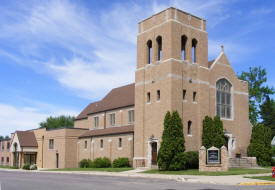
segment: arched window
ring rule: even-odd
[[[148,55],[148,64],[151,64],[152,62],[152,42],[150,39],[147,43]]]
[[[192,41],[192,62],[195,63],[197,62],[197,48],[196,50],[197,46],[197,41],[198,40],[194,39]]]
[[[223,79],[218,80],[216,84],[216,113],[222,118],[231,118],[231,111],[232,107],[231,98],[231,88],[232,86],[229,81],[223,78]]]
[[[189,120],[188,123],[188,129],[187,134],[190,135],[191,135],[191,129],[192,121]]]
[[[157,41],[158,51],[157,50],[158,54],[158,59],[156,60],[160,61],[162,58],[162,37],[160,36],[158,36],[156,40]]]
[[[184,34],[181,38],[181,56],[182,60],[186,60],[186,48],[187,38]]]

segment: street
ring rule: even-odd
[[[237,189],[274,189],[275,186],[260,186],[256,187],[238,186],[226,186],[209,184],[189,183],[177,182],[172,180],[148,179],[137,178],[117,177],[97,176],[81,174],[60,174],[44,173],[22,172],[17,172],[5,171],[1,170],[0,173],[0,182],[1,186],[0,190],[51,190],[49,189],[58,190],[109,190],[107,189],[116,190],[122,190],[126,189],[135,190],[141,189],[146,190],[201,190],[217,190],[224,189],[228,190]]]

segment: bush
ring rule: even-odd
[[[221,148],[225,143],[226,142],[223,129],[223,124],[218,115],[214,117],[214,121],[211,117],[207,116],[205,118],[203,121],[203,126],[202,141],[202,145],[206,147],[207,149],[213,146],[217,148]]]
[[[115,168],[130,167],[129,159],[127,158],[118,158],[114,160],[113,163],[113,167]]]
[[[26,170],[30,170],[30,164],[24,164],[22,168],[22,169]]]
[[[250,144],[248,147],[248,156],[256,157],[258,165],[263,166],[270,166],[272,163],[272,152],[271,143],[270,143],[272,138],[271,135],[271,129],[261,124],[257,124],[257,125],[253,127],[252,132],[250,143]]]
[[[84,159],[79,162],[79,167],[82,168],[88,168],[92,167],[92,161],[89,159]]]
[[[102,158],[97,158],[92,162],[92,166],[90,167],[97,168],[107,168],[111,167],[111,163],[110,159],[109,159],[106,157]]]
[[[184,169],[185,165],[184,154],[183,154],[185,150],[185,141],[183,133],[183,126],[182,121],[177,111],[174,111],[171,116],[169,110],[166,114],[164,121],[164,130],[162,136],[162,140],[157,159],[158,165],[160,170],[179,170]]]
[[[30,165],[30,170],[37,170],[37,166],[34,164],[32,165]]]
[[[184,156],[186,160],[186,163],[185,168],[188,169],[198,169],[199,167],[199,155],[198,151],[188,151],[190,152],[186,152],[185,151]]]

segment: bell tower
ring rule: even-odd
[[[137,46],[137,66],[135,76],[135,111],[134,158],[133,163],[135,167],[150,166],[155,163],[156,155],[155,147],[159,150],[162,134],[164,117],[167,111],[171,112],[177,110],[182,118],[184,127],[184,132],[187,150],[197,150],[201,143],[201,136],[200,131],[203,113],[208,111],[208,101],[198,104],[202,98],[206,98],[202,93],[204,89],[199,81],[208,77],[208,36],[206,30],[206,22],[205,20],[182,11],[171,7],[148,18],[140,22],[138,27]]]

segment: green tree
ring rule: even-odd
[[[0,141],[1,141],[5,138],[3,136],[0,136]]]
[[[273,138],[275,135],[275,101],[268,96],[267,96],[265,101],[260,107],[260,113],[262,120],[262,124],[267,127],[271,129],[271,133]]]
[[[259,115],[259,108],[261,104],[265,97],[265,96],[269,95],[274,94],[274,90],[273,87],[271,88],[266,85],[265,84],[267,80],[266,74],[266,70],[262,68],[259,66],[260,67],[249,68],[249,72],[242,72],[240,76],[239,75],[239,79],[244,80],[248,82],[249,92],[249,119],[253,126],[257,124],[258,123]]]
[[[51,116],[46,119],[47,120],[40,123],[40,128],[54,129],[59,128],[73,128],[74,124],[74,117],[69,116],[65,116],[61,115],[63,116],[53,117]]]
[[[5,140],[8,140],[9,138],[9,136],[5,136]]]
[[[174,111],[171,116],[170,112],[167,112],[167,113],[164,120],[164,130],[162,136],[162,140],[157,159],[159,168],[162,170],[180,170],[185,168],[186,162],[184,155],[185,147],[185,141],[183,133],[183,127],[182,120],[179,115],[177,111]]]
[[[225,138],[224,134],[223,125],[222,121],[221,121],[219,116],[218,115],[214,117],[214,121],[211,117],[208,116],[207,115],[203,121],[203,128],[202,141],[202,145],[206,147],[207,149],[213,146],[217,148],[221,148],[224,144],[225,146]]]
[[[261,166],[269,166],[271,165],[272,157],[272,152],[271,143],[270,143],[272,139],[271,134],[271,129],[267,127],[266,127],[262,124],[257,124],[257,125],[253,127],[252,132],[250,143],[250,144],[248,147],[248,156],[256,157],[257,159],[257,163]]]

